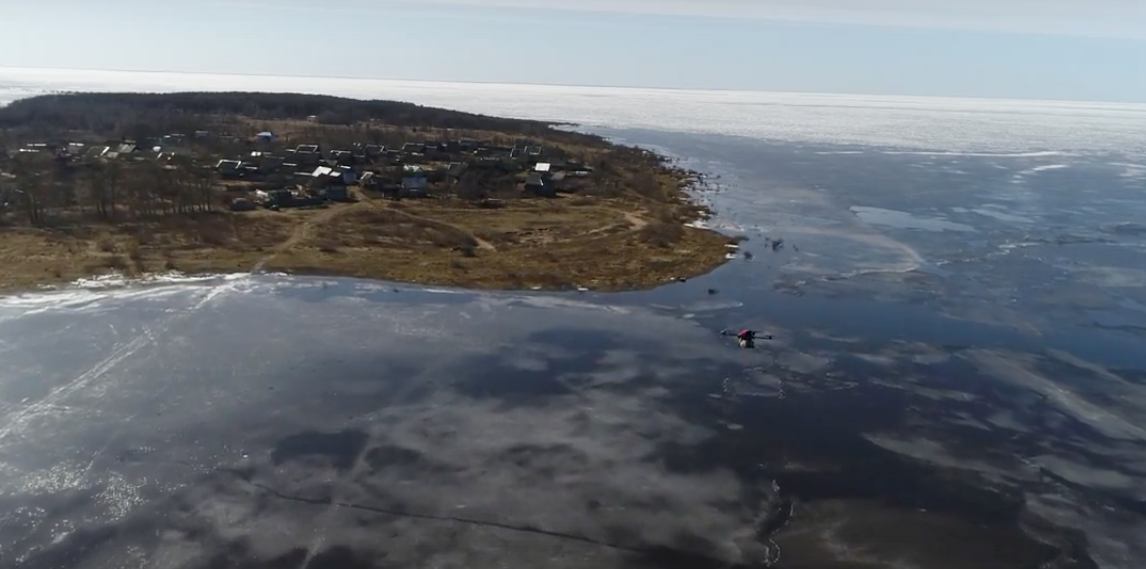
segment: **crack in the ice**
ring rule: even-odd
[[[270,486],[250,480],[248,476],[238,472],[231,472],[246,483],[276,498],[292,502],[349,509],[402,518],[455,523],[537,535],[578,542],[634,554],[653,557],[659,559],[672,559],[684,566],[702,569],[749,569],[757,565],[728,562],[698,553],[674,549],[666,546],[654,546],[644,547],[627,545],[595,539],[587,536],[550,530],[526,525],[517,525],[495,521],[408,511],[335,500],[331,498],[314,498],[284,493]],[[664,564],[669,567],[676,564]]]

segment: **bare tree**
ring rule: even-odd
[[[24,210],[29,223],[37,226],[45,224],[47,220],[47,205],[49,201],[49,192],[52,185],[50,159],[45,159],[43,154],[26,154],[13,161],[12,167],[13,173],[16,177],[16,187],[15,191]]]
[[[478,201],[487,197],[487,193],[483,187],[481,176],[475,172],[466,172],[460,178],[457,188],[457,194],[462,199],[470,201]]]

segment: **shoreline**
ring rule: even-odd
[[[291,276],[353,278],[419,286],[442,286],[472,291],[539,292],[627,292],[647,290],[708,274],[729,262],[729,246],[738,240],[713,229],[696,225],[713,213],[696,200],[703,174],[667,164],[668,158],[656,153],[663,172],[674,186],[679,206],[693,217],[673,219],[674,234],[661,243],[645,243],[651,221],[639,202],[607,199],[573,206],[577,196],[512,204],[491,214],[455,200],[407,201],[394,203],[363,195],[359,201],[312,211],[254,215],[225,212],[205,213],[187,224],[202,232],[231,224],[238,233],[271,231],[282,238],[278,243],[262,243],[246,250],[205,242],[193,247],[185,243],[169,248],[141,244],[129,234],[146,230],[147,222],[125,225],[93,224],[44,228],[0,227],[0,257],[8,268],[0,277],[0,297],[81,287],[82,281],[123,278],[125,286],[172,274],[191,279],[233,274],[283,273]],[[596,226],[585,232],[602,231],[601,237],[583,239],[578,245],[545,251],[501,250],[458,221],[474,215],[513,217],[524,215],[560,215],[585,208],[575,216]],[[356,216],[404,216],[421,226],[461,231],[463,240],[468,234],[481,243],[477,246],[396,249],[351,242],[333,243],[313,234],[309,218],[321,215],[338,225]]]

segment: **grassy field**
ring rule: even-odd
[[[460,200],[409,200],[398,202],[364,197],[357,203],[336,205],[325,209],[206,214],[190,218],[174,217],[154,221],[46,229],[0,228],[0,289],[22,289],[108,273],[131,275],[176,271],[188,274],[261,270],[362,277],[418,283],[497,289],[563,289],[583,286],[598,290],[648,288],[675,278],[708,272],[724,261],[726,238],[712,232],[684,227],[674,210],[647,211],[638,200],[566,197],[552,200],[511,200],[499,209],[484,209]]]

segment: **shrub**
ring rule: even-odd
[[[114,271],[125,272],[128,270],[129,265],[127,261],[124,257],[117,255],[112,255],[105,260],[105,267]]]
[[[676,223],[658,222],[651,223],[640,231],[640,236],[643,242],[651,244],[659,247],[668,247],[675,243],[683,236],[684,228],[680,225]]]

